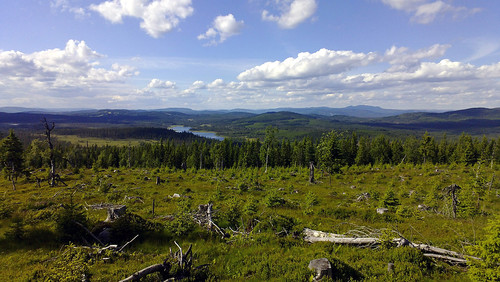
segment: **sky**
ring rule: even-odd
[[[354,105],[367,105],[395,109],[455,110],[476,107],[500,108],[500,1],[494,0],[1,0],[0,5],[0,107],[127,109],[156,109],[178,107],[197,109],[266,109],[280,107],[344,107]]]

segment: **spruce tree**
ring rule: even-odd
[[[16,190],[15,181],[17,178],[24,170],[23,146],[19,138],[15,135],[13,130],[10,130],[9,135],[2,140],[0,146],[0,160],[4,167],[4,172],[8,175],[8,179],[12,181],[13,189]]]

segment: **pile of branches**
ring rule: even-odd
[[[181,247],[174,241],[179,250],[173,254],[171,249],[168,257],[162,263],[149,266],[143,269],[136,272],[130,276],[120,281],[120,282],[131,281],[137,281],[146,276],[153,273],[158,273],[161,275],[162,281],[175,281],[190,277],[192,273],[192,270],[200,269],[205,267],[209,265],[202,265],[197,267],[193,269],[192,264],[193,253],[192,252],[192,245],[189,246],[188,250],[184,254]],[[173,268],[178,268],[173,272]]]

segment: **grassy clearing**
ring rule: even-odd
[[[81,273],[87,273],[93,281],[109,281],[121,279],[146,266],[162,262],[171,248],[175,250],[174,240],[186,248],[191,243],[195,252],[195,265],[209,264],[209,279],[225,281],[244,280],[286,280],[301,281],[308,280],[312,274],[307,268],[309,261],[316,258],[326,257],[333,263],[339,280],[411,281],[420,280],[468,280],[466,269],[455,267],[423,257],[419,251],[406,248],[390,248],[366,249],[323,243],[309,244],[302,241],[300,233],[304,227],[331,232],[342,233],[354,230],[372,230],[387,229],[396,231],[413,241],[426,243],[460,252],[483,237],[486,221],[500,211],[499,181],[494,179],[490,186],[478,197],[469,199],[479,177],[489,180],[498,172],[498,167],[482,167],[478,173],[479,168],[454,165],[437,167],[429,165],[404,165],[396,167],[386,166],[375,167],[369,166],[344,168],[340,174],[330,177],[317,171],[317,184],[308,183],[308,170],[303,168],[273,168],[266,173],[261,169],[228,169],[224,171],[206,170],[136,169],[81,170],[76,175],[67,171],[60,174],[69,187],[50,187],[45,183],[38,189],[33,181],[21,178],[14,192],[6,179],[0,180],[0,280],[36,280],[42,277],[55,277],[57,270],[64,272],[66,265],[83,266]],[[69,253],[60,240],[55,219],[62,209],[60,205],[72,202],[83,206],[101,203],[126,204],[128,211],[164,228],[143,234],[120,255],[107,260],[100,256],[80,260],[78,253],[68,258]],[[214,203],[217,224],[224,228],[250,232],[245,235],[232,234],[230,238],[223,239],[190,222],[181,220],[184,211],[196,211],[198,205],[210,202]],[[463,188],[458,197],[461,203],[458,219],[451,218],[450,199],[441,189],[455,182]],[[96,228],[106,217],[105,210],[83,209],[91,227]],[[389,190],[397,200],[398,205],[390,206],[390,212],[381,216],[374,211],[388,198]],[[125,241],[136,235],[130,227],[122,236]],[[395,273],[387,273],[388,262],[395,262]],[[33,174],[43,179],[48,172],[38,171]],[[154,184],[157,175],[164,181],[159,185]],[[430,208],[424,211],[416,207],[424,204]],[[364,193],[370,194],[369,198],[357,200]],[[472,200],[476,201],[471,207],[465,204]],[[155,214],[151,212],[155,200]],[[175,193],[183,196],[172,198]]]
[[[110,139],[98,138],[86,137],[82,137],[75,135],[54,135],[58,140],[82,146],[91,146],[95,145],[100,146],[136,146],[141,143],[148,142],[158,142],[152,140],[134,139],[120,140]]]

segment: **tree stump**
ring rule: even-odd
[[[107,217],[105,221],[106,222],[112,222],[120,217],[126,213],[126,206],[124,205],[120,205],[116,206],[113,206],[108,208],[107,211]]]
[[[333,278],[332,267],[331,269],[331,264],[327,258],[322,258],[318,259],[315,259],[310,261],[308,268],[315,271],[316,272],[316,276],[314,277],[314,281],[318,281],[324,277],[325,276],[332,278]]]

